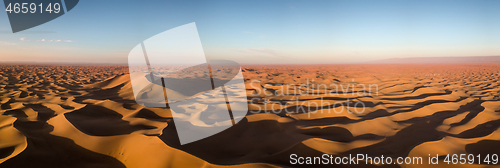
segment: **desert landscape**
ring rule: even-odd
[[[241,65],[248,98],[248,113],[240,122],[226,130],[202,140],[180,145],[170,109],[145,107],[135,102],[127,66],[77,65],[0,65],[0,168],[25,167],[146,167],[150,168],[177,167],[310,167],[314,165],[294,165],[290,163],[290,155],[317,157],[327,154],[335,156],[346,156],[360,154],[371,156],[402,157],[424,157],[423,164],[392,164],[326,165],[316,164],[317,167],[431,167],[489,167],[493,165],[478,162],[462,165],[449,165],[442,162],[446,154],[500,154],[500,63],[457,63],[453,64],[349,64],[327,65]],[[439,155],[440,165],[427,165],[426,157]]]

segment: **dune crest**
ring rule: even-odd
[[[0,65],[0,167],[197,167],[290,167],[290,153],[302,156],[320,156],[325,153],[337,156],[356,154],[380,155],[396,157],[438,155],[459,153],[486,154],[493,152],[500,147],[500,86],[500,64],[390,65],[249,65],[242,68],[248,99],[248,114],[237,124],[224,131],[201,140],[184,145],[180,145],[170,109],[144,107],[135,102],[127,66],[84,66]],[[184,118],[188,122],[206,126],[195,118]],[[184,108],[205,108],[196,104]],[[363,103],[362,108],[355,103]],[[399,165],[411,167],[417,165]],[[372,165],[358,165],[363,167]]]

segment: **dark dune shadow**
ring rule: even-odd
[[[491,155],[496,154],[498,155],[498,149],[500,149],[500,140],[482,140],[476,143],[468,144],[465,147],[466,152],[470,154],[474,154],[476,156],[479,154],[484,157],[489,154]]]
[[[410,96],[398,98],[381,98],[384,100],[401,101],[415,99],[424,99],[428,97],[434,96],[447,95],[452,93],[452,91],[446,91],[446,93],[430,93],[424,94],[417,96]]]
[[[14,122],[14,127],[24,134],[27,138],[28,145],[26,149],[16,156],[0,164],[0,168],[31,168],[35,167],[40,168],[65,168],[69,167],[82,168],[90,167],[103,168],[125,168],[125,166],[119,161],[112,157],[105,155],[93,152],[75,144],[73,140],[70,139],[52,135],[50,133],[54,127],[42,121],[26,121],[21,119]]]
[[[0,148],[0,159],[5,158],[9,156],[14,152],[16,147],[14,146],[10,146],[12,147],[8,147]]]
[[[338,142],[351,142],[357,140],[374,140],[383,139],[384,137],[373,134],[362,134],[364,135],[353,136],[351,132],[345,128],[333,126],[329,126],[331,127],[319,128],[303,129],[297,130],[297,133],[299,133],[311,136],[325,139]]]
[[[495,121],[491,121],[481,124],[480,124],[473,128],[465,131],[457,135],[456,136],[456,137],[465,138],[473,138],[486,136],[492,133],[498,129],[499,127],[500,129],[500,120],[493,120]]]
[[[112,88],[106,89],[99,89],[101,88],[95,89],[96,88],[88,89],[81,89],[90,93],[88,94],[79,96],[75,96],[75,97],[74,101],[78,103],[85,104],[87,104],[82,101],[89,99],[104,100],[111,100],[116,102],[125,103],[136,103],[136,101],[134,100],[125,99],[120,96],[119,95],[120,91],[124,88],[124,86],[128,84],[128,82],[126,82]]]
[[[88,104],[86,106],[78,110],[68,113],[63,114],[67,120],[79,130],[86,134],[96,136],[105,136],[120,135],[129,134],[133,132],[138,130],[151,129],[157,128],[153,126],[141,125],[130,125],[129,121],[122,120],[122,115],[110,109],[100,106]]]
[[[235,164],[239,164],[251,162],[267,162],[271,159],[265,157],[280,152],[293,145],[307,139],[309,136],[294,136],[286,132],[287,125],[281,124],[275,121],[266,121],[250,122],[245,118],[235,125],[219,133],[195,142],[183,145],[180,145],[174,122],[169,123],[169,126],[164,129],[162,134],[159,138],[170,146],[187,152],[208,161],[212,163],[227,165]],[[277,143],[271,141],[273,140],[265,137],[269,136],[284,136],[288,140]],[[265,139],[268,141],[261,141]]]
[[[444,119],[432,119],[427,121],[420,121],[400,130],[393,136],[389,137],[385,140],[379,143],[365,147],[358,148],[342,153],[345,154],[360,154],[358,153],[367,154],[370,156],[381,156],[381,155],[393,157],[403,157],[407,156],[410,151],[416,146],[422,143],[430,141],[435,141],[443,138],[445,134],[434,129],[441,124]]]
[[[454,111],[445,111],[434,113],[433,115],[424,117],[418,117],[403,121],[400,123],[412,123],[412,125],[402,129],[393,136],[389,137],[385,140],[379,143],[365,147],[354,149],[346,152],[343,154],[351,154],[362,153],[367,154],[373,156],[379,156],[381,155],[395,157],[403,157],[407,156],[410,151],[416,146],[426,142],[439,140],[446,136],[449,136],[449,134],[444,132],[437,131],[436,128],[442,124],[445,119],[446,119],[476,108],[482,108],[480,100],[476,100],[461,106],[458,110]]]
[[[162,135],[158,137],[169,146],[182,150],[209,162],[224,165],[230,165],[257,162],[268,163],[286,167],[290,167],[290,154],[299,153],[304,156],[316,156],[320,157],[323,153],[302,144],[301,142],[310,138],[317,138],[323,136],[325,138],[331,138],[343,141],[334,136],[341,135],[347,137],[346,141],[358,139],[364,139],[377,138],[367,135],[363,135],[355,137],[347,130],[328,129],[317,132],[310,132],[311,135],[302,134],[295,127],[296,123],[280,123],[276,121],[268,120],[250,122],[245,118],[232,127],[219,133],[201,140],[186,144],[181,146],[177,136],[177,132],[173,121],[169,121],[169,126],[164,129]],[[353,167],[368,167],[374,165],[365,165],[361,164]],[[321,167],[331,167],[331,165],[314,165]],[[308,167],[311,165],[295,165],[299,167]],[[346,165],[335,165],[341,167]],[[350,165],[346,167],[351,167],[354,165]]]

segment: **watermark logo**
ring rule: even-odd
[[[36,0],[4,0],[5,10],[7,13],[13,33],[19,32],[25,30],[35,27],[48,22],[58,17],[63,15],[71,10],[78,4],[79,0],[42,0],[44,1]]]
[[[234,125],[244,118],[248,110],[246,91],[241,69],[238,63],[225,60],[212,60],[206,59],[195,22],[171,29],[156,35],[144,41],[131,50],[128,57],[130,76],[135,99],[137,103],[148,107],[170,108],[181,145],[196,141],[216,134]]]
[[[324,84],[326,83],[314,83],[314,79],[306,79],[306,82],[301,84],[281,84],[277,85],[267,84],[262,85],[261,80],[252,80],[250,83],[251,90],[255,91],[249,95],[251,96],[249,105],[252,109],[250,113],[255,114],[259,113],[290,114],[295,114],[306,113],[309,118],[313,115],[319,112],[322,114],[327,113],[336,113],[334,114],[349,113],[359,115],[364,115],[366,108],[366,103],[360,100],[359,98],[369,96],[378,96],[378,84],[373,84],[355,83],[353,78],[351,83],[342,84],[338,83]],[[289,98],[293,96],[293,100]]]

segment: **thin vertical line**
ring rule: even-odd
[[[232,113],[232,110],[231,110],[229,101],[226,90],[225,89],[224,85],[222,85],[221,88],[223,92],[223,96],[224,95],[227,107],[232,123],[232,125],[235,125],[235,121]],[[212,89],[215,90],[215,88],[213,76],[212,74],[211,65],[207,63],[208,65],[209,72],[212,85]]]
[[[146,62],[147,66],[148,66],[148,70],[150,74],[150,78],[152,83],[154,83],[154,80],[151,67],[150,64],[148,56],[146,51],[145,46],[143,42],[141,42],[141,45],[143,52]]]
[[[168,104],[167,95],[165,84],[164,79],[165,78],[161,77],[161,80],[163,88],[164,95],[166,107],[169,108],[170,108]]]
[[[61,4],[63,8],[65,14],[66,12],[67,14],[67,9],[65,4],[65,0],[61,0]]]
[[[230,105],[228,98],[227,93],[224,86],[221,86],[225,99],[228,111],[233,125],[235,125],[235,121],[234,118]]]
[[[215,88],[213,77],[211,67],[212,66],[208,63],[207,63],[209,71],[210,78],[211,82],[213,91]]]

